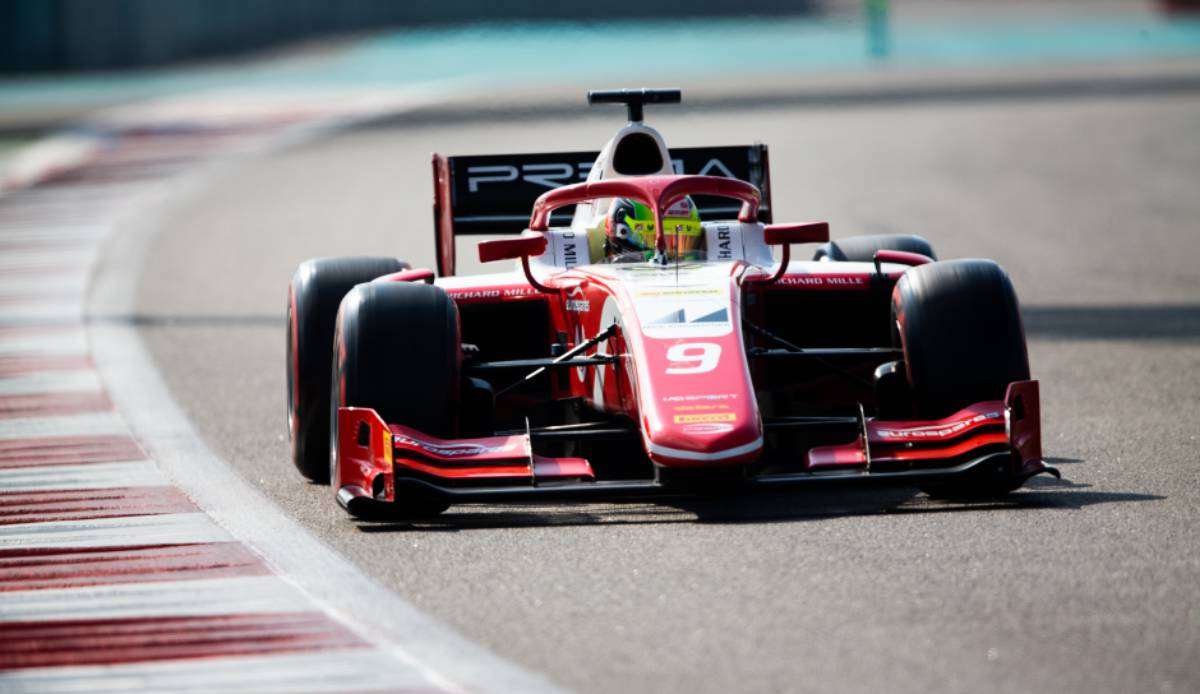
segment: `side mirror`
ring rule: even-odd
[[[490,240],[479,243],[478,248],[480,261],[485,263],[500,260],[523,258],[539,255],[545,252],[547,245],[547,238],[542,234],[526,230],[520,237]]]
[[[826,221],[796,224],[772,224],[764,226],[764,240],[767,245],[782,245],[782,254],[779,266],[775,273],[768,278],[755,280],[762,283],[774,283],[783,277],[790,262],[790,248],[792,244],[801,243],[827,242],[829,238],[829,225]]]
[[[911,266],[917,266],[933,262],[933,259],[928,256],[919,253],[884,249],[880,249],[874,254],[873,259],[877,275],[883,275],[882,268],[882,263],[886,262],[906,265]]]
[[[798,224],[774,224],[766,225],[764,231],[765,242],[770,245],[785,245],[799,243],[820,243],[829,241],[829,224],[825,222],[813,222]]]

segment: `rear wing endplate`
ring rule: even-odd
[[[527,227],[535,199],[548,190],[585,180],[599,152],[570,152],[564,153],[514,154],[446,157],[433,154],[435,246],[439,276],[449,276],[455,273],[455,240],[458,236],[518,234]],[[759,220],[765,223],[771,223],[771,205],[768,150],[764,143],[745,146],[673,148],[670,152],[675,173],[723,176],[744,180],[756,186],[763,193],[763,202],[759,209]],[[711,220],[736,216],[740,205],[724,199],[699,197],[695,200],[702,218]],[[568,207],[555,212],[556,220],[569,220],[573,210]]]

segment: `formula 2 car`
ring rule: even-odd
[[[424,517],[458,503],[630,498],[809,484],[882,482],[915,485],[934,495],[973,497],[1004,495],[1038,472],[1058,473],[1042,462],[1038,382],[1031,380],[1017,299],[1007,274],[988,260],[938,260],[928,242],[915,235],[860,236],[830,241],[827,223],[772,224],[766,146],[668,149],[661,135],[642,121],[643,104],[679,102],[679,90],[625,90],[589,93],[591,103],[624,103],[630,119],[599,152],[433,158],[437,273],[383,257],[307,260],[296,272],[288,292],[288,416],[295,466],[312,481],[330,480],[339,503],[355,516]],[[501,236],[478,244],[480,260],[514,262],[509,272],[455,276],[456,239],[475,233]],[[792,245],[818,244],[811,260],[792,259]]]

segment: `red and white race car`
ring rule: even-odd
[[[805,484],[893,482],[948,496],[1004,495],[1047,468],[1041,456],[1038,382],[1031,379],[1017,300],[1006,272],[990,260],[937,261],[927,241],[914,235],[860,236],[830,242],[826,223],[772,224],[766,146],[668,149],[660,133],[642,122],[643,104],[678,102],[679,90],[590,92],[589,101],[626,103],[631,120],[598,152],[433,158],[438,273],[388,258],[334,258],[305,261],[291,280],[288,317],[288,415],[295,465],[310,480],[330,480],[339,502],[355,516],[427,517],[458,503],[624,498]],[[515,262],[511,271],[455,277],[456,237],[471,234],[508,235],[478,243],[480,260]],[[812,260],[794,260],[791,246],[819,243]]]

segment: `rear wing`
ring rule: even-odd
[[[447,157],[433,154],[435,247],[437,252],[437,269],[440,276],[454,275],[456,241],[457,236],[518,234],[527,227],[535,199],[548,190],[585,180],[600,152],[570,152],[564,153],[515,154]],[[746,146],[671,148],[670,153],[675,173],[723,176],[744,180],[756,186],[764,196],[759,210],[759,221],[771,223],[771,201],[767,145],[755,144]],[[740,206],[724,199],[699,197],[695,200],[702,218],[712,219],[736,216]],[[556,219],[569,220],[573,208],[564,208],[555,213]]]

